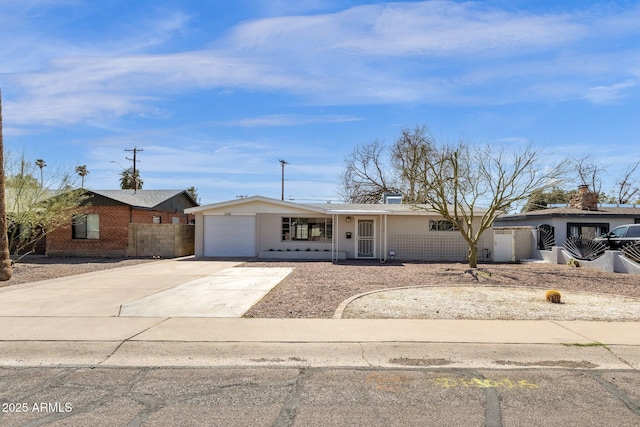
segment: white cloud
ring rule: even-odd
[[[16,52],[27,44],[35,46],[35,55],[4,70],[14,72],[39,62],[39,70],[26,69],[0,77],[2,83],[11,85],[11,95],[5,100],[7,120],[14,126],[37,124],[58,125],[105,121],[129,115],[166,117],[172,113],[156,106],[174,94],[203,89],[234,89],[294,94],[303,102],[310,104],[444,103],[452,104],[501,103],[533,95],[542,99],[588,98],[594,102],[607,102],[620,97],[629,84],[612,83],[626,80],[640,65],[638,48],[631,48],[615,63],[602,60],[605,53],[591,51],[578,42],[591,42],[600,38],[637,36],[639,31],[623,18],[625,11],[600,11],[598,17],[588,10],[580,14],[538,14],[497,10],[478,2],[435,1],[391,3],[353,7],[339,12],[305,16],[289,16],[260,19],[237,25],[226,37],[214,41],[210,49],[166,53],[159,49],[177,34],[190,31],[191,20],[188,14],[177,11],[155,11],[135,29],[131,26],[120,38],[87,42],[56,39],[35,31],[18,33],[6,47],[9,52]],[[243,126],[267,126],[293,124],[296,118],[283,116],[268,116],[237,122]],[[306,5],[309,9],[329,7],[320,2]],[[594,21],[603,34],[592,34]],[[562,88],[561,93],[546,88]],[[614,30],[612,22],[622,23]],[[50,59],[43,64],[40,55]],[[567,57],[576,59],[571,65]],[[629,12],[637,15],[639,8]]]
[[[457,3],[450,1],[426,1],[413,3],[391,3],[354,7],[338,13],[302,17],[298,16],[278,17],[259,20],[240,25],[232,32],[231,43],[239,49],[265,50],[271,52],[282,49],[295,50],[304,54],[303,48],[309,48],[309,53],[316,54],[326,50],[345,50],[355,54],[404,56],[429,54],[448,55],[461,52],[475,54],[498,49],[524,49],[528,51],[537,46],[553,46],[580,38],[589,32],[586,23],[574,22],[571,15],[535,15],[524,13],[509,13],[485,8],[474,2]]]
[[[626,82],[618,83],[606,86],[598,86],[590,88],[585,97],[595,104],[609,104],[619,100],[625,97],[629,89],[635,88],[639,85],[637,81],[628,81]]]

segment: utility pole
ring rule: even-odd
[[[134,145],[134,149],[125,149],[125,152],[133,152],[133,159],[126,157],[126,159],[132,161],[133,163],[133,170],[132,177],[134,192],[135,194],[137,191],[137,186],[136,169],[136,165],[137,161],[136,158],[137,152],[142,152],[143,150],[144,149],[139,149],[135,146]]]
[[[286,164],[288,164],[289,163],[282,159],[278,160],[281,164],[282,169],[281,188],[282,188],[281,193],[281,200],[285,201],[284,200],[284,169]]]

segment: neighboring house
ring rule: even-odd
[[[255,196],[186,209],[187,214],[195,214],[195,255],[201,257],[249,257],[295,259],[376,259],[382,261],[386,259],[466,262],[468,258],[468,246],[458,231],[438,213],[402,204],[304,204],[278,200],[260,196]],[[487,229],[479,246],[479,261],[489,260],[492,247],[492,231]]]
[[[46,239],[46,252],[48,256],[89,256],[122,257],[130,255],[130,224],[193,224],[193,216],[184,213],[184,209],[198,206],[197,202],[184,190],[86,190],[88,197],[83,203],[81,213],[69,219],[68,225],[49,232]]]
[[[542,258],[540,250],[550,250],[554,246],[562,246],[568,238],[577,236],[591,238],[599,237],[620,225],[635,223],[640,223],[640,207],[611,207],[607,205],[598,205],[597,196],[593,193],[587,192],[583,186],[577,195],[573,197],[569,205],[564,207],[556,207],[502,216],[497,218],[494,222],[494,227],[531,226],[535,237],[532,242],[532,254],[537,258]]]

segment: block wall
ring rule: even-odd
[[[194,225],[174,224],[132,224],[129,225],[128,246],[128,255],[134,257],[147,257],[158,256],[166,258],[194,255],[195,229]]]

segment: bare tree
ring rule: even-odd
[[[616,203],[623,204],[631,203],[633,198],[640,194],[640,188],[633,176],[640,166],[640,161],[639,161],[627,167],[623,176],[617,179],[615,183],[616,187],[614,196],[616,200]]]
[[[444,145],[434,147],[429,156],[423,159],[419,185],[424,189],[421,195],[425,203],[416,207],[437,212],[456,227],[469,246],[469,265],[473,268],[477,268],[478,244],[483,233],[492,226],[495,218],[527,200],[533,191],[546,191],[558,185],[565,174],[566,169],[563,161],[551,168],[540,151],[528,146],[520,151],[508,151],[505,147],[475,146],[462,142],[456,145]]]
[[[616,178],[614,185],[610,187],[608,193],[602,192],[603,182],[603,177],[607,171],[607,166],[589,157],[583,157],[571,160],[570,164],[574,170],[577,178],[576,181],[578,185],[585,185],[592,191],[598,194],[601,202],[622,204],[631,203],[633,198],[640,194],[640,188],[637,180],[634,176],[640,168],[640,160],[628,166],[621,177]]]
[[[371,143],[357,146],[345,160],[345,170],[342,175],[342,195],[345,200],[352,203],[375,203],[379,202],[385,193],[399,191],[399,188],[396,184],[396,180],[386,164],[383,156],[385,149],[383,144],[377,141]]]
[[[579,158],[570,160],[570,167],[575,168],[575,172],[577,176],[577,181],[578,185],[586,185],[593,192],[600,194],[602,190],[602,177],[606,172],[606,166],[602,165],[588,157]]]
[[[9,243],[7,221],[5,198],[5,182],[4,159],[3,129],[2,124],[2,103],[1,90],[0,93],[0,281],[6,281],[11,279],[12,275],[12,270],[11,259],[9,249]]]
[[[401,183],[404,200],[409,203],[420,203],[422,200],[421,194],[423,190],[420,184],[421,172],[425,160],[430,156],[433,149],[434,140],[428,129],[424,126],[420,127],[417,126],[413,129],[405,128],[401,131],[401,135],[396,141],[392,148],[391,155],[392,163],[395,169],[400,172]]]

